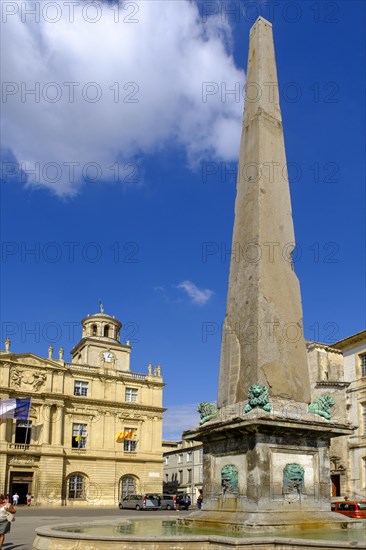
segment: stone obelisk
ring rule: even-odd
[[[218,399],[218,407],[234,404],[247,398],[248,387],[255,383],[266,384],[272,397],[277,397],[305,403],[310,403],[310,386],[302,324],[302,309],[299,283],[293,268],[291,253],[295,244],[289,187],[286,169],[286,160],[272,29],[272,25],[260,17],[251,29],[247,71],[246,96],[241,142],[230,273],[227,301],[227,309],[223,332]]]
[[[352,426],[333,421],[327,407],[328,396],[308,407],[311,400],[307,358],[302,326],[302,310],[299,283],[293,269],[291,253],[295,245],[283,133],[271,23],[260,17],[251,29],[243,126],[241,143],[227,307],[222,346],[217,410],[205,402],[201,404],[201,426],[184,433],[184,438],[203,441],[203,472],[204,510],[191,514],[186,522],[244,531],[257,530],[295,529],[298,524],[314,528],[322,526],[342,527],[345,520],[330,512],[330,481],[329,444],[332,437],[352,434]]]

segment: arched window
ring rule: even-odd
[[[92,325],[92,336],[97,336],[97,325],[93,324],[95,325]]]
[[[137,490],[137,487],[136,478],[130,475],[126,475],[121,478],[121,498],[123,498],[128,495],[132,494],[136,494]]]
[[[104,328],[104,337],[109,337],[109,325],[105,325]]]
[[[85,500],[85,484],[86,478],[82,474],[76,473],[70,475],[69,479],[68,494],[68,498],[71,499]]]

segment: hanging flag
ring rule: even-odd
[[[79,429],[78,435],[75,437],[75,441],[79,442],[78,443],[78,447],[80,448],[81,447],[81,443],[83,439],[83,428],[82,425]]]
[[[118,432],[116,436],[116,441],[119,442],[120,442],[126,439],[132,440],[134,439],[135,431],[134,429],[130,429],[132,430],[121,432],[123,431]]]
[[[0,399],[0,418],[6,419],[7,418],[19,419],[24,420],[28,420],[31,398],[23,399],[13,398],[15,399]]]

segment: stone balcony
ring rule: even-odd
[[[26,452],[24,451],[35,452],[40,451],[40,445],[29,444],[17,443],[9,443],[7,447],[9,451],[17,451]]]
[[[103,374],[109,376],[116,376],[124,378],[130,378],[142,380],[146,380],[148,375],[141,373],[132,372],[113,369],[108,369],[96,366],[85,364],[80,364],[65,362],[65,367],[75,370],[84,370],[82,371],[88,370],[89,372]]]

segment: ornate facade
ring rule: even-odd
[[[72,362],[64,362],[62,347],[57,358],[53,358],[53,349],[50,345],[47,359],[28,353],[12,353],[8,338],[5,344],[5,351],[0,352],[0,398],[32,398],[29,421],[7,419],[0,424],[0,492],[12,494],[18,492],[22,503],[27,492],[32,494],[35,505],[115,505],[123,492],[161,492],[163,479],[162,436],[162,398],[163,382],[160,366],[154,368],[149,363],[146,375],[130,371],[131,346],[120,342],[121,322],[102,311],[82,320],[82,340],[71,350]]]
[[[352,435],[339,437],[332,440],[330,448],[330,466],[332,493],[332,497],[342,497],[347,496],[351,499],[366,499],[366,331],[361,331],[330,346],[316,342],[309,342],[307,346],[309,370],[312,387],[312,399],[324,394],[331,396],[334,400],[335,405],[332,410],[332,417],[339,421],[345,419],[349,420],[355,429]]]
[[[347,447],[348,461],[347,465],[348,469],[348,486],[347,495],[351,499],[366,499],[366,330],[365,330],[337,342],[334,346],[342,352],[344,360],[344,373],[345,379],[351,381],[346,391],[346,406],[350,420],[356,427],[354,433],[348,438],[346,443]]]
[[[335,404],[332,408],[332,416],[339,421],[349,418],[346,403],[346,392],[351,382],[344,378],[343,357],[342,352],[334,347],[317,342],[312,342],[307,344],[309,370],[312,389],[312,400],[324,395],[332,397]],[[348,436],[341,436],[336,438],[332,439],[330,447],[330,459],[331,493],[332,497],[343,496],[348,494],[348,470],[347,465],[348,461],[347,442]]]

